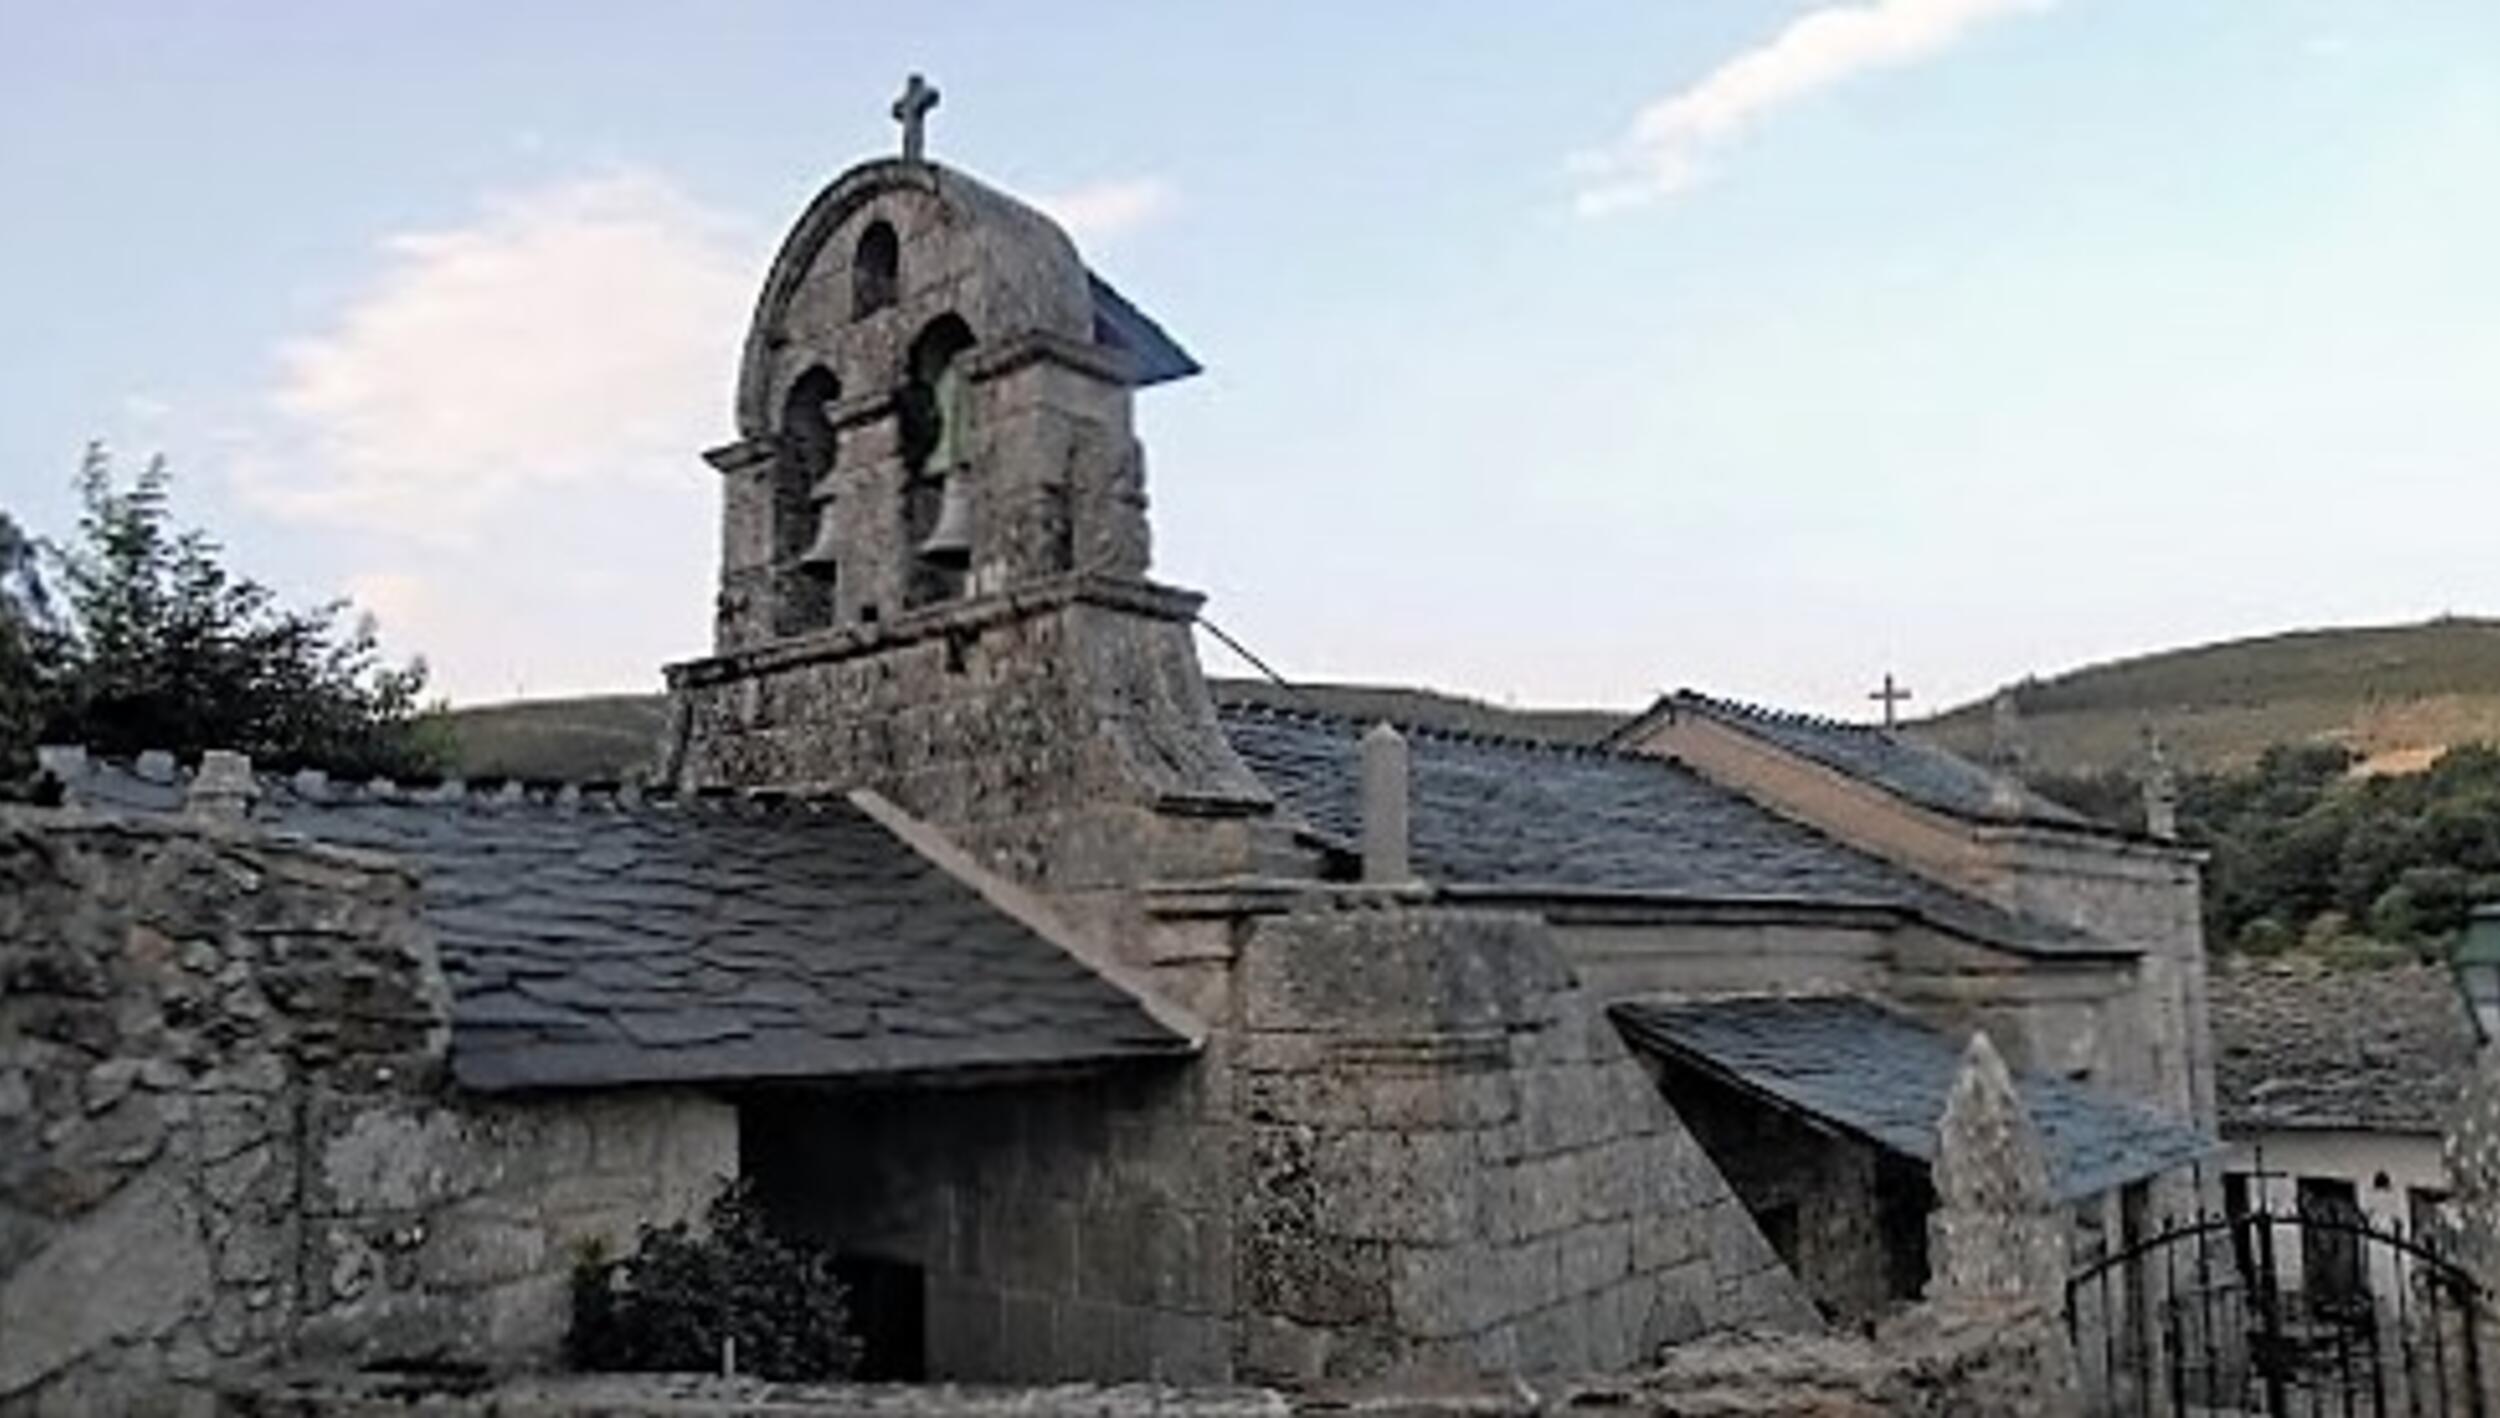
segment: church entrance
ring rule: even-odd
[[[2088,1414],[2166,1418],[2324,1414],[2424,1418],[2484,1414],[2481,1345],[2487,1339],[2488,1295],[2428,1236],[2414,1236],[2371,1222],[2358,1208],[2305,1192],[2290,1208],[2270,1206],[2238,1187],[2227,1190],[2223,1215],[2199,1214],[2122,1243],[2078,1268],[2068,1283],[2067,1318],[2082,1373]]]

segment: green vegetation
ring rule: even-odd
[[[2272,747],[2247,769],[2188,775],[2182,783],[2181,837],[2210,852],[2206,899],[2208,939],[2215,948],[2269,954],[2297,948],[2346,957],[2396,952],[2442,954],[2477,901],[2500,898],[2500,750],[2477,744],[2447,750],[2426,772],[2355,777],[2349,752],[2333,745]],[[2122,773],[2035,779],[2035,786],[2084,810],[2116,821],[2138,821],[2137,785]]]
[[[95,752],[122,757],[160,748],[188,758],[213,747],[241,750],[269,768],[315,766],[346,774],[420,774],[439,758],[417,714],[425,676],[421,662],[397,668],[381,661],[369,617],[340,628],[343,601],[301,610],[285,607],[267,587],[225,569],[217,546],[198,531],[177,528],[168,507],[169,475],[160,457],[124,490],[100,445],[90,445],[78,479],[83,511],[74,541],[64,548],[41,542],[0,517],[0,777],[23,778],[36,742],[82,743]]]
[[[568,1358],[575,1369],[616,1372],[736,1372],[784,1382],[835,1380],[851,1375],[861,1354],[851,1329],[845,1286],[836,1278],[833,1253],[826,1246],[784,1238],[771,1230],[748,1183],[727,1186],[711,1205],[699,1232],[682,1223],[641,1229],[635,1253],[619,1259],[586,1258],[575,1268]]]

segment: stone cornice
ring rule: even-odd
[[[707,450],[701,454],[704,461],[723,475],[732,476],[760,471],[779,457],[779,439],[768,436],[740,440]]]
[[[1183,624],[1191,622],[1205,598],[1199,593],[1143,580],[1079,573],[1044,582],[911,611],[890,621],[849,625],[666,666],[664,672],[671,691],[729,682],[755,674],[816,663],[846,660],[1082,605]]]
[[[1116,350],[1080,341],[1051,331],[1032,331],[974,349],[967,371],[976,383],[997,379],[1035,362],[1047,362],[1126,387],[1134,374],[1133,361]]]

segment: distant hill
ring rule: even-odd
[[[2144,723],[2156,723],[2182,767],[2244,768],[2271,744],[2325,742],[2352,749],[2377,771],[2419,770],[2453,743],[2500,742],[2500,620],[2444,618],[2415,625],[2291,632],[2118,660],[2015,686],[2023,742],[2034,774],[2067,775],[2135,768]],[[665,706],[659,695],[618,695],[491,704],[452,710],[445,720],[458,746],[454,767],[461,775],[574,779],[619,777],[645,766],[662,727]],[[1358,684],[1313,684],[1287,689],[1266,680],[1212,679],[1218,697],[1311,706],[1360,718],[1383,718],[1466,731],[1591,743],[1625,717],[1611,710],[1513,708],[1431,690]],[[1992,708],[1982,700],[1910,726],[1961,752],[1983,756],[1990,750]]]
[[[2420,770],[2451,744],[2500,741],[2500,621],[2445,617],[2412,625],[2300,631],[2164,652],[2102,664],[2013,686],[2023,747],[2035,773],[2080,774],[2135,767],[2144,723],[2154,723],[2182,765],[2206,769],[2244,768],[2272,744],[2333,743],[2357,754],[2365,771],[2402,772]],[[1959,752],[1984,755],[1992,742],[1992,705],[1980,700],[1913,726]]]
[[[451,771],[463,777],[506,777],[577,781],[621,778],[648,768],[665,722],[665,696],[650,694],[530,700],[462,707],[448,711],[441,721],[456,746]],[[1593,742],[1626,716],[1613,710],[1515,709],[1435,691],[1386,686],[1315,684],[1286,689],[1269,681],[1213,678],[1209,685],[1218,698],[1310,707],[1362,718],[1382,718],[1459,731],[1529,737],[1576,743]]]
[[[568,781],[619,780],[648,766],[666,716],[664,694],[629,694],[529,700],[460,707],[447,711],[441,720],[455,747],[450,771],[462,777],[506,777]]]

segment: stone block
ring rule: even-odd
[[[1231,1322],[1219,1317],[1156,1312],[1138,1327],[1147,1337],[1150,1349],[1144,1366],[1129,1369],[1122,1378],[1142,1373],[1157,1382],[1178,1385],[1211,1385],[1232,1383]]]
[[[1532,1374],[1579,1373],[1592,1368],[1588,1331],[1590,1322],[1589,1307],[1585,1301],[1555,1304],[1521,1317],[1515,1322],[1520,1367]]]
[[[551,1257],[546,1232],[540,1227],[456,1214],[444,1217],[432,1227],[418,1254],[421,1282],[431,1288],[462,1289],[516,1281],[540,1271],[563,1257]]]
[[[1066,1292],[1071,1286],[1077,1270],[1075,1207],[1063,1201],[1030,1202],[1014,1197],[985,1198],[983,1247],[1004,1287],[1040,1293]]]
[[[1631,1270],[1630,1225],[1624,1221],[1585,1224],[1560,1237],[1559,1281],[1564,1294],[1577,1296],[1587,1295],[1618,1285]]]
[[[187,1197],[174,1179],[158,1174],[132,1183],[98,1211],[86,1217],[0,1281],[0,1394],[14,1394],[112,1345],[155,1339],[208,1308],[212,1287],[209,1256],[200,1239],[198,1220]]]
[[[1443,1339],[1470,1334],[1489,1325],[1504,1312],[1499,1289],[1503,1274],[1493,1252],[1480,1245],[1403,1248],[1394,1253],[1392,1295],[1397,1328],[1401,1334],[1418,1339]]]
[[[1324,1372],[1327,1349],[1327,1331],[1269,1315],[1253,1315],[1242,1320],[1242,1356],[1236,1377],[1243,1381],[1299,1388],[1315,1383]]]
[[[1638,1273],[1659,1271],[1703,1257],[1704,1242],[1699,1217],[1695,1212],[1658,1210],[1640,1213],[1630,1218],[1633,1269]]]
[[[1048,1297],[1020,1291],[1006,1291],[1001,1294],[996,1378],[1035,1381],[1063,1378],[1057,1334],[1059,1303]]]

